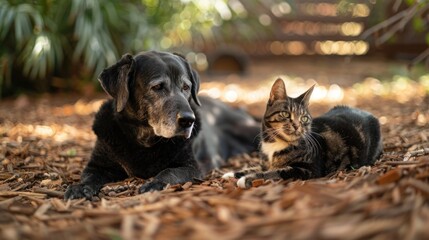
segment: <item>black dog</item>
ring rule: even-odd
[[[131,176],[147,179],[153,177],[152,181],[146,182],[140,189],[141,193],[153,190],[161,190],[168,184],[177,184],[201,178],[202,174],[220,165],[232,155],[256,150],[258,144],[255,138],[259,132],[259,124],[243,111],[235,110],[213,99],[200,98],[206,107],[201,109],[201,119],[197,107],[201,104],[197,94],[199,87],[199,76],[180,55],[163,52],[149,51],[133,57],[127,53],[115,64],[105,69],[98,78],[103,88],[113,99],[104,103],[96,115],[93,127],[97,140],[89,162],[84,170],[79,184],[69,186],[65,194],[65,199],[84,198],[91,199],[105,183],[119,181]]]

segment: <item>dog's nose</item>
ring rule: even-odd
[[[179,113],[177,117],[177,120],[180,127],[184,128],[188,128],[192,126],[192,125],[195,121],[195,115],[193,113],[187,112],[183,112],[185,113]]]

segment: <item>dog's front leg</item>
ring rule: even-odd
[[[158,191],[163,189],[167,184],[171,184],[171,185],[184,183],[189,181],[193,181],[196,178],[200,178],[201,174],[197,167],[189,166],[190,167],[185,167],[171,168],[165,169],[155,176],[153,180],[142,185],[138,192],[142,193],[152,191]]]
[[[98,169],[90,167],[86,167],[83,172],[81,178],[81,183],[77,184],[70,185],[67,189],[64,195],[64,199],[72,199],[85,198],[91,200],[93,196],[97,195],[99,191],[104,184],[109,182]]]
[[[126,178],[127,174],[119,164],[110,159],[106,155],[106,150],[101,143],[97,141],[96,145],[93,152],[90,160],[85,168],[82,173],[81,180],[79,184],[70,185],[67,189],[64,195],[64,199],[72,199],[85,198],[91,200],[93,196],[96,196],[99,192],[102,186],[107,183],[121,180]]]

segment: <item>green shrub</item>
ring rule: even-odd
[[[93,79],[104,68],[113,63],[125,52],[136,52],[151,49],[166,49],[171,48],[182,49],[191,42],[199,44],[214,38],[218,41],[227,41],[226,36],[237,38],[232,26],[245,38],[249,40],[260,32],[257,27],[249,27],[249,23],[258,25],[257,18],[252,18],[252,14],[244,14],[231,6],[232,2],[237,6],[240,2],[219,0],[213,1],[186,0],[176,1],[149,0],[9,0],[0,0],[0,94],[7,95],[13,94],[21,88],[46,91],[59,79],[71,86],[76,84],[73,79]],[[257,1],[250,1],[252,6]],[[254,10],[258,10],[258,4]]]

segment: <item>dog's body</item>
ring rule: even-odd
[[[226,160],[232,156],[244,153],[248,153],[257,150],[259,146],[259,142],[257,137],[260,133],[260,123],[256,122],[248,113],[240,109],[233,109],[220,101],[207,97],[199,97],[202,104],[200,111],[201,130],[193,143],[193,149],[201,170],[205,173],[214,168],[220,167],[226,163]]]
[[[199,87],[199,79],[197,74],[189,65],[183,57],[168,53],[151,51],[134,56],[126,55],[114,65],[104,70],[100,75],[99,79],[104,89],[113,99],[104,103],[96,115],[93,127],[97,140],[89,162],[82,174],[80,184],[70,186],[65,193],[65,198],[92,198],[104,184],[125,179],[131,176],[147,179],[153,177],[153,180],[146,183],[141,187],[140,192],[163,189],[167,184],[183,183],[200,177],[212,168],[217,167],[232,155],[256,150],[257,144],[256,137],[259,132],[259,124],[244,112],[236,111],[221,103],[209,98],[201,98],[205,107],[199,109],[200,101],[197,95]]]

